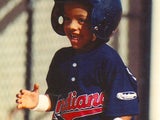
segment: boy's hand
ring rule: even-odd
[[[20,109],[25,109],[23,108],[31,109],[35,108],[37,106],[39,99],[39,85],[38,84],[34,84],[34,88],[33,91],[25,90],[20,90],[20,91],[16,96],[17,100],[16,98],[17,108]]]

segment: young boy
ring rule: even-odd
[[[119,0],[72,0],[55,0],[55,5],[53,9],[52,16],[52,25],[54,29],[58,34],[62,35],[66,35],[70,41],[72,47],[63,48],[57,51],[52,61],[48,72],[47,79],[48,88],[45,95],[39,95],[39,86],[35,83],[33,91],[25,90],[21,90],[17,95],[17,108],[20,109],[26,108],[38,111],[54,111],[53,119],[75,120],[131,120],[134,115],[138,114],[138,109],[137,86],[136,80],[122,61],[120,57],[117,52],[107,45],[106,43],[111,35],[117,27],[120,20],[122,11],[121,4]],[[62,23],[59,23],[59,17],[63,17]]]

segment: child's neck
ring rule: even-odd
[[[101,40],[96,40],[96,41],[88,43],[87,45],[80,49],[75,49],[76,53],[83,53],[91,51],[95,49],[99,46],[105,42],[99,41]]]

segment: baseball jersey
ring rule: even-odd
[[[63,48],[57,51],[53,58],[48,72],[47,79],[48,88],[46,92],[49,96],[51,100],[52,108],[54,112],[54,117],[59,119],[70,120],[109,120],[115,117],[129,115],[134,115],[138,114],[138,106],[137,87],[137,83],[136,79],[125,65],[116,51],[106,44],[105,43],[98,46],[98,47],[93,50],[81,53],[77,53],[72,47]]]

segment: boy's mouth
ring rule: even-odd
[[[71,34],[70,37],[71,42],[77,43],[79,41],[79,37],[77,35]]]

